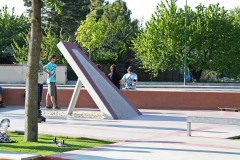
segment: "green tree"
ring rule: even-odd
[[[44,56],[42,60],[44,64],[47,64],[48,62],[48,58],[51,54],[55,54],[58,58],[58,59],[57,63],[62,64],[66,64],[67,62],[61,53],[57,46],[57,45],[59,42],[60,41],[70,41],[70,36],[69,38],[65,38],[63,37],[61,32],[59,33],[60,37],[58,39],[58,36],[54,33],[52,33],[52,30],[51,25],[46,27],[42,35],[42,41],[41,48],[42,48],[44,52]],[[12,45],[14,52],[15,63],[20,64],[26,64],[28,57],[28,51],[29,45],[27,37],[27,35],[23,34],[22,35],[22,39],[23,39],[25,43],[22,46],[15,41],[14,42]]]
[[[11,45],[11,44],[13,41],[13,40],[19,44],[24,44],[24,40],[22,40],[22,33],[26,33],[29,29],[30,25],[29,25],[27,17],[23,16],[25,15],[17,16],[15,13],[13,8],[11,13],[10,14],[7,10],[7,5],[0,10],[0,63],[13,63],[14,60],[13,55],[13,51]]]
[[[15,64],[26,64],[27,62],[28,56],[29,42],[28,44],[27,34],[22,33],[21,36],[24,42],[25,42],[24,44],[20,44],[14,40],[13,39],[13,43],[11,45],[14,52],[13,55],[15,60],[14,61]]]
[[[134,49],[136,52],[136,57],[140,59],[142,63],[143,68],[147,71],[152,72],[156,76],[159,70],[163,71],[170,70],[180,69],[183,65],[184,38],[184,25],[185,21],[184,16],[184,12],[182,9],[178,9],[175,3],[177,1],[173,0],[167,1],[165,2],[161,2],[157,7],[155,12],[152,16],[151,20],[146,23],[146,27],[143,32],[138,34],[137,38],[134,41],[133,39]]]
[[[89,4],[90,11],[91,12],[87,15],[93,17],[97,20],[101,18],[104,12],[105,5],[106,6],[109,4],[108,1],[106,3],[105,0],[90,0],[90,6]]]
[[[63,36],[61,30],[59,34],[61,36],[59,37],[54,33],[52,33],[51,25],[47,27],[46,28],[43,37],[42,41],[42,45],[41,45],[44,52],[43,63],[45,63],[45,65],[48,61],[48,57],[53,54],[55,54],[58,58],[58,59],[57,63],[60,64],[67,64],[67,63],[66,59],[65,59],[60,51],[57,46],[57,44],[61,41],[67,42],[70,41],[70,37],[66,38],[67,37]]]
[[[106,61],[113,63],[114,62],[121,62],[119,63],[127,62],[131,56],[128,56],[133,53],[131,49],[132,44],[131,41],[135,36],[135,35],[139,30],[138,23],[137,19],[132,21],[130,17],[131,11],[127,8],[126,3],[121,0],[117,0],[110,4],[107,3],[103,9],[103,14],[97,16],[92,13],[96,13],[93,11],[88,15],[86,20],[82,22],[76,33],[77,38],[76,39],[82,46],[87,48],[88,52],[91,52],[91,56],[93,60],[97,62]]]
[[[239,26],[234,24],[232,19],[228,12],[217,4],[206,7],[201,4],[194,10],[188,7],[188,18],[189,22],[188,27],[188,34],[187,57],[188,67],[193,77],[199,81],[203,70],[210,70],[219,73],[226,73],[235,77],[239,75],[238,71],[240,63],[238,60],[239,56],[239,41],[237,37],[239,36]],[[147,24],[145,30],[133,41],[135,50],[138,58],[141,60],[143,68],[157,75],[158,71],[183,69],[184,49],[184,31],[185,11],[182,9],[177,7],[174,0],[166,0],[158,5],[155,13]]]
[[[206,70],[214,71],[218,73],[225,73],[234,77],[237,77],[239,74],[240,62],[238,61],[239,57],[239,32],[240,30],[239,25],[235,25],[228,11],[216,4],[217,5],[210,5],[207,7],[199,4],[191,19],[195,22],[190,24],[189,29],[190,34],[189,39],[189,51],[188,55],[189,67],[192,74],[198,79],[199,79],[201,75],[201,71]]]
[[[89,4],[90,6],[90,0],[63,0],[59,1],[58,6],[52,5],[51,1],[47,0],[42,0],[42,16],[43,28],[50,25],[51,23],[52,28],[52,32],[56,34],[61,32],[62,35],[57,34],[58,38],[63,35],[66,38],[71,37],[72,40],[75,40],[75,33],[79,25],[82,20],[85,20],[86,16],[90,11]],[[31,0],[24,0],[25,4],[26,7],[27,5],[29,11],[30,11],[29,7],[31,6]],[[61,7],[61,12],[60,14],[58,13],[59,11],[55,9],[58,8]]]

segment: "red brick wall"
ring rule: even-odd
[[[234,93],[212,92],[191,92],[159,91],[123,91],[123,94],[134,104],[140,109],[175,109],[206,110],[215,110],[219,107],[240,107],[240,93]],[[7,105],[15,105],[13,106],[19,105],[24,106],[24,96],[23,98],[24,89],[11,89],[5,88],[3,94],[4,100]],[[98,108],[86,90],[81,90],[79,98],[77,102],[77,106],[75,107],[82,108]],[[74,89],[58,89],[58,100],[59,106],[63,108],[67,107],[70,101]],[[43,102],[45,105],[45,100],[46,90],[44,90],[43,97]]]

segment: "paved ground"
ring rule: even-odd
[[[186,116],[194,115],[224,117],[231,117],[240,118],[240,113],[236,112],[206,111],[192,111],[160,110],[142,110],[144,115],[130,120],[116,120],[92,119],[80,118],[58,117],[47,117],[48,119],[46,123],[39,124],[39,132],[55,135],[65,135],[77,137],[83,137],[103,139],[118,141],[118,143],[98,148],[87,150],[83,150],[68,152],[52,156],[70,159],[83,160],[159,160],[163,159],[172,160],[214,160],[212,159],[221,160],[219,159],[230,160],[240,159],[240,141],[227,139],[227,138],[240,135],[240,130],[239,126],[214,125],[208,124],[192,124],[192,137],[186,137]],[[24,127],[24,112],[23,107],[13,107],[9,108],[0,109],[0,119],[6,117],[11,119],[11,126],[8,130],[15,131],[23,131]],[[9,157],[4,157],[4,154],[0,154],[0,158],[11,158]]]

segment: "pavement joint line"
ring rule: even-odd
[[[211,148],[209,147],[224,149],[235,149],[240,151],[240,147],[230,147],[215,145],[201,144],[199,144],[195,143],[197,144],[193,143],[184,143],[181,145],[195,146],[207,147]],[[239,153],[240,155],[240,152]]]
[[[129,144],[131,143],[121,142],[117,142],[119,143],[110,144],[97,147],[93,148],[84,149],[82,150],[76,150],[65,152],[58,154],[56,154],[48,156],[48,157],[52,157],[56,158],[61,157],[59,158],[71,155],[75,155],[77,151],[78,154],[85,153],[92,151],[99,151],[104,150],[108,147],[118,146],[122,144]]]
[[[139,141],[152,139],[159,138],[164,138],[168,137],[181,136],[188,138],[188,136],[186,135],[186,131],[176,131],[178,132],[174,132],[169,134],[170,133],[161,134],[160,137],[157,133],[157,135],[151,136],[147,138],[146,137],[144,138],[136,139],[133,141]],[[197,130],[192,130],[195,131],[202,132],[203,130],[207,130],[217,128],[215,127],[203,127],[205,126],[201,127],[195,128]],[[209,139],[209,138],[214,139],[223,140],[223,138],[211,137],[202,137],[200,138],[204,138]],[[201,137],[199,136],[192,136],[190,137],[189,138],[199,138]],[[126,140],[126,142],[130,141],[130,142],[133,140]]]
[[[108,131],[116,131],[125,133],[129,133],[129,131],[120,130],[116,129],[113,129],[109,128]],[[91,130],[92,126],[87,127],[85,126],[81,126],[81,128],[84,128],[89,129],[90,128]],[[97,126],[95,126],[98,130],[102,130],[105,131],[106,129],[99,127],[101,128],[97,128]],[[66,126],[66,128],[72,128],[74,125],[70,126]],[[131,133],[140,133],[137,131],[131,131]],[[56,124],[52,124],[55,126],[56,126]],[[57,124],[60,125],[62,124]],[[147,133],[149,132],[144,132]],[[43,122],[42,124],[44,124]],[[48,124],[49,126],[49,123]]]

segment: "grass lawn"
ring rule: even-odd
[[[86,149],[114,143],[114,142],[107,141],[94,139],[81,138],[77,138],[65,137],[57,136],[57,141],[61,141],[63,138],[67,147],[59,147],[52,143],[54,136],[48,135],[39,135],[38,140],[38,142],[24,142],[23,139],[23,133],[13,132],[6,133],[10,136],[11,140],[15,141],[17,142],[11,143],[0,143],[0,151],[17,152],[35,154],[36,154],[44,156],[55,154],[68,151]]]

